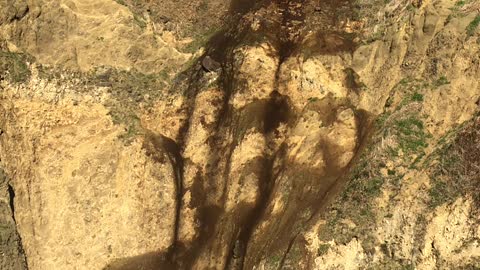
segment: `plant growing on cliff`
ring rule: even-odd
[[[438,87],[444,85],[450,84],[450,82],[447,78],[446,76],[440,76],[442,77],[438,77],[440,78],[436,80],[433,84],[434,87]]]
[[[466,28],[467,34],[468,37],[473,36],[477,28],[480,24],[480,14],[474,18]]]
[[[30,70],[27,65],[27,61],[32,59],[30,57],[24,54],[15,53],[3,51],[0,51],[0,74],[6,74],[7,79],[13,82],[17,83],[24,82],[28,80],[31,74]]]
[[[127,6],[126,2],[123,0],[116,0],[114,1],[121,5],[126,6]]]
[[[395,121],[397,128],[400,146],[404,153],[415,153],[424,148],[428,146],[426,139],[428,135],[424,130],[424,126],[422,121],[417,118],[411,116],[407,118],[401,119]]]
[[[461,196],[465,197],[470,196],[474,201],[477,206],[477,211],[480,211],[480,176],[480,145],[480,119],[478,116],[453,134],[453,139],[445,142],[439,150],[433,154],[435,162],[430,162],[430,164],[434,164],[431,168],[430,178],[432,182],[429,192],[430,196],[429,206],[433,208],[446,203],[453,203],[457,198]]]

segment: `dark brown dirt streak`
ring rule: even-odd
[[[12,218],[15,223],[16,223],[15,214],[15,209],[14,205],[15,193],[13,188],[9,183],[7,186],[9,197],[9,206],[12,214]]]
[[[298,10],[302,8],[303,1],[278,1],[280,7],[283,11],[282,32],[278,33],[279,48],[281,60],[279,68],[285,59],[286,59],[296,52],[302,37],[301,35],[303,31],[301,21],[305,15]],[[289,202],[289,208],[294,204],[294,208],[305,209],[309,206],[315,206],[327,196],[332,185],[342,174],[342,170],[338,168],[334,168],[327,164],[327,175],[321,178],[331,179],[330,183],[324,188],[319,188],[318,192],[307,196],[312,198],[301,202]],[[313,44],[314,49],[317,54],[333,54],[344,51],[348,51],[353,52],[355,45],[348,39],[341,37],[339,46],[333,46],[327,42]],[[291,235],[286,231],[295,224],[300,223],[296,220],[291,223],[292,217],[296,216],[295,212],[286,215],[283,222],[279,221],[275,222],[277,224],[275,231],[269,231],[269,235],[282,235],[281,239],[285,239],[284,235]],[[261,195],[268,197],[262,199],[261,206],[257,207],[256,211],[264,212],[270,200],[272,189]],[[264,243],[261,247],[253,247],[262,253],[266,250],[272,251],[271,248],[277,249],[269,244]],[[254,265],[260,258],[249,258],[249,264],[243,263],[242,267],[248,269]],[[321,4],[326,5],[332,5],[329,7],[336,11],[336,7],[334,2],[328,1]],[[255,227],[263,216],[263,214],[257,214],[257,219],[252,226]],[[299,191],[301,195],[303,192],[297,188],[293,187],[297,192],[291,192],[295,197]],[[330,149],[324,149],[327,156],[331,156]],[[330,18],[333,25],[337,22],[334,16]],[[342,5],[350,1],[341,1]],[[314,216],[313,212],[308,219],[309,220]],[[254,230],[249,228],[250,235]],[[274,182],[275,178],[269,181]],[[335,37],[339,34],[334,33]],[[286,242],[292,243],[292,240]],[[336,12],[331,14],[338,14]]]
[[[305,222],[305,227],[313,227],[318,220],[316,218],[320,216],[341,192],[347,183],[348,177],[354,164],[356,164],[361,154],[369,143],[370,138],[374,131],[372,119],[373,120],[372,116],[366,112],[361,110],[355,110],[357,129],[357,136],[358,142],[355,150],[355,154],[353,158],[346,167],[341,171],[339,173],[332,185],[328,186],[324,194],[316,203],[318,206],[309,218]],[[291,243],[290,251],[293,246],[303,244],[298,238]],[[285,260],[288,260],[289,253],[285,254]]]
[[[275,0],[274,3],[278,6],[278,10],[282,15],[282,19],[281,24],[276,33],[276,40],[271,41],[277,46],[280,56],[280,62],[277,68],[275,87],[278,88],[278,81],[281,64],[296,50],[299,40],[301,29],[301,23],[304,17],[302,6],[303,0]],[[284,144],[279,151],[271,157],[267,157],[264,161],[264,171],[259,180],[260,199],[255,207],[249,211],[246,223],[240,231],[239,240],[242,257],[238,265],[234,269],[244,269],[245,257],[248,245],[252,234],[262,217],[270,200],[272,190],[275,184],[276,176],[272,175],[274,162],[278,154],[285,155]],[[288,98],[282,96],[276,91],[274,91],[265,109],[265,116],[263,122],[264,127],[262,132],[266,135],[275,130],[281,122],[288,122],[290,111],[288,102]],[[227,269],[232,258],[231,256],[227,262]]]
[[[15,191],[12,185],[7,183],[8,200],[9,208],[10,206],[11,215],[14,225],[14,230],[13,234],[17,236],[18,238],[18,249],[19,255],[22,259],[25,265],[25,269],[29,270],[28,269],[28,262],[26,259],[25,250],[24,250],[22,238],[20,234],[17,230],[18,226],[17,221],[15,215],[15,203],[14,201],[16,196]],[[2,168],[0,168],[0,177],[5,177],[4,173]],[[5,179],[7,182],[8,183],[8,179]]]
[[[175,222],[173,242],[173,248],[175,248],[177,244],[178,240],[178,234],[180,217],[180,213],[182,205],[181,202],[181,198],[183,194],[183,175],[184,165],[183,158],[181,154],[181,149],[177,143],[173,140],[162,135],[163,141],[163,147],[167,152],[168,157],[174,171],[175,182],[176,192],[176,197]]]
[[[290,57],[297,48],[301,41],[303,34],[303,28],[305,17],[304,6],[305,0],[275,0],[279,7],[282,17],[281,31],[277,34],[279,42],[280,62],[279,66],[289,57]]]
[[[183,189],[183,175],[184,165],[182,160],[181,168],[178,173],[181,183],[177,185],[178,189],[176,221],[175,230],[175,243],[170,247],[167,257],[168,265],[175,266],[176,269],[190,269],[194,264],[201,250],[206,243],[213,240],[213,233],[221,215],[221,209],[214,209],[210,206],[205,204],[207,190],[205,190],[201,183],[204,179],[200,176],[195,180],[191,190],[192,194],[192,201],[199,213],[198,218],[201,225],[200,237],[194,243],[190,243],[191,246],[187,246],[187,243],[178,243],[178,233],[182,198],[185,193]],[[219,62],[222,68],[220,79],[222,87],[225,93],[224,103],[220,112],[215,130],[215,134],[211,137],[213,145],[217,147],[222,144],[218,142],[222,137],[219,133],[222,126],[232,126],[231,109],[228,104],[229,99],[232,93],[234,78],[232,61],[233,57],[233,50],[243,41],[246,34],[245,29],[240,29],[240,31],[235,31],[238,26],[233,23],[229,23],[235,28],[228,28],[221,31],[212,38],[208,44],[206,54]],[[231,20],[237,19],[255,7],[258,1],[250,0],[236,0],[231,3],[230,12]],[[191,102],[189,108],[189,120],[194,110],[195,98],[198,91],[198,83],[201,79],[202,75],[198,72],[193,71],[192,75],[189,79],[189,86],[186,94]],[[179,144],[183,149],[185,135],[190,127],[190,123],[187,123],[182,129],[180,138],[178,138]],[[228,149],[227,166],[230,166],[231,156],[236,145],[235,143]],[[207,171],[206,176],[213,175]],[[214,171],[216,166],[210,166]],[[226,174],[231,170],[227,169]],[[226,180],[229,175],[225,175]]]
[[[282,63],[294,53],[297,51],[300,40],[301,41],[303,29],[303,22],[305,15],[303,8],[304,1],[299,0],[289,1],[279,0],[274,3],[278,5],[279,10],[282,15],[282,21],[280,30],[276,35],[276,39],[272,42],[278,46],[280,57],[280,63],[277,71],[276,82],[278,85],[278,71]],[[241,247],[246,249],[247,247],[254,229],[263,216],[269,202],[276,177],[271,176],[272,165],[275,157],[270,158],[272,159],[267,159],[270,165],[266,167],[267,171],[261,181],[261,197],[260,201],[250,214],[252,220],[242,230],[240,235]],[[278,124],[272,123],[279,119],[285,123],[289,117],[282,114],[282,110],[267,110],[268,114],[271,114],[271,119],[265,118],[265,132],[267,133],[276,128]],[[348,45],[345,42],[336,48],[330,48],[316,44],[321,53],[335,54],[335,51],[353,50],[353,46]],[[339,175],[338,170],[332,169],[332,174],[329,178],[336,178],[333,175]],[[244,268],[244,257],[241,264],[240,269]],[[288,107],[288,103],[283,103],[281,107]],[[335,23],[335,18],[332,18],[332,23]],[[271,102],[275,102],[273,96]],[[245,249],[243,255],[247,254]]]
[[[208,45],[207,54],[222,65],[222,71],[220,79],[225,93],[225,97],[212,141],[213,146],[220,146],[223,136],[218,132],[224,127],[232,129],[236,121],[232,118],[234,113],[228,103],[234,86],[233,50],[241,44],[244,44],[256,39],[248,32],[250,28],[237,25],[235,20],[240,20],[242,15],[263,6],[273,3],[281,10],[282,18],[280,27],[269,28],[252,35],[265,35],[278,50],[280,55],[280,64],[298,50],[304,32],[303,23],[305,16],[303,9],[304,0],[276,0],[270,1],[236,0],[231,7],[231,28],[224,30],[212,38]],[[133,258],[131,262],[153,261],[144,269],[190,269],[193,265],[203,246],[209,241],[214,241],[214,226],[230,226],[226,224],[219,224],[219,220],[221,209],[213,209],[203,201],[206,192],[200,183],[202,179],[195,180],[196,185],[192,188],[193,200],[200,213],[199,219],[202,225],[202,230],[198,239],[188,247],[182,243],[178,243],[178,230],[182,197],[184,193],[183,186],[183,177],[184,163],[180,153],[184,146],[184,138],[191,124],[187,123],[182,129],[180,137],[175,145],[169,144],[161,146],[170,153],[169,156],[170,161],[175,169],[177,192],[177,208],[174,237],[175,241],[167,254],[154,254]],[[264,214],[266,208],[271,200],[271,193],[278,175],[273,175],[273,163],[276,157],[283,156],[285,151],[283,150],[272,157],[266,158],[263,165],[264,171],[260,182],[261,198],[254,209],[249,210],[247,223],[242,225],[239,238],[241,242],[240,247],[244,249],[248,246],[253,231]],[[274,130],[280,122],[286,122],[292,117],[288,113],[288,101],[274,96],[266,109],[267,114],[264,120],[264,132],[268,133]],[[191,103],[188,107],[190,117],[194,110],[194,102],[198,89],[197,85],[201,78],[201,73],[193,71],[189,79],[189,86],[186,94]],[[227,166],[230,166],[230,160],[237,141],[227,149]],[[227,179],[230,169],[226,168],[224,178]],[[214,156],[224,149],[216,149]],[[230,243],[224,243],[234,247],[233,238]],[[338,47],[338,51],[351,48]],[[326,53],[335,53],[335,50],[330,50]],[[336,5],[331,0],[327,4]],[[244,256],[240,268],[245,268],[243,264]],[[320,46],[318,51],[325,51]],[[286,109],[287,113],[281,111]],[[215,166],[211,166],[213,171]],[[157,256],[153,258],[149,256]]]
[[[143,147],[147,150],[147,154],[152,157],[156,161],[163,164],[164,160],[164,155],[159,153],[165,153],[173,169],[174,173],[176,195],[175,218],[172,244],[166,257],[170,257],[172,252],[177,249],[178,239],[178,235],[181,205],[181,200],[183,189],[183,158],[181,154],[181,149],[177,143],[173,139],[157,134],[148,131],[145,135],[145,142]]]
[[[197,175],[192,187],[190,187],[192,195],[192,203],[199,206],[199,218],[203,226],[201,229],[200,238],[193,243],[182,243],[179,239],[178,235],[181,219],[181,213],[183,206],[183,197],[187,191],[184,187],[184,178],[185,162],[181,154],[185,147],[185,141],[191,125],[190,121],[195,110],[195,100],[200,89],[200,84],[203,74],[203,70],[197,66],[191,72],[188,82],[188,86],[185,94],[188,100],[187,113],[188,120],[181,129],[179,136],[177,139],[176,150],[173,154],[175,158],[170,161],[181,160],[181,162],[176,162],[174,168],[176,175],[176,186],[177,190],[176,207],[176,216],[174,236],[174,241],[172,245],[168,250],[166,257],[166,265],[170,265],[169,268],[159,268],[162,269],[190,269],[194,263],[200,248],[201,244],[209,240],[211,228],[211,222],[215,222],[218,211],[212,208],[207,205],[203,205],[205,190],[200,186],[201,180],[201,176]],[[206,224],[205,220],[212,221]]]
[[[247,219],[247,222],[242,229],[239,236],[239,240],[241,244],[242,252],[242,258],[240,258],[240,262],[237,269],[244,269],[245,258],[246,254],[247,247],[254,229],[263,215],[265,207],[268,203],[270,197],[270,193],[273,187],[274,183],[274,177],[272,176],[273,166],[276,154],[270,159],[265,159],[264,165],[265,171],[259,182],[262,186],[260,188],[261,195],[260,196],[260,200],[254,209],[251,209]]]
[[[235,113],[228,103],[233,90],[234,84],[239,82],[235,80],[233,64],[233,51],[238,45],[254,38],[251,37],[247,31],[249,27],[243,28],[242,26],[235,25],[234,29],[227,29],[213,37],[210,42],[207,54],[220,63],[222,67],[221,81],[225,95],[224,103],[217,124],[216,133],[213,137],[213,145],[220,146],[223,137],[219,132],[223,127],[231,132],[238,133],[236,130],[241,123],[234,117]],[[232,3],[232,17],[237,18],[243,14],[248,12],[265,4],[269,1],[239,1]],[[224,180],[228,179],[230,172],[231,159],[233,152],[239,141],[236,141],[226,149],[226,168],[224,174]],[[201,214],[200,219],[202,226],[213,227],[216,225],[226,225],[217,223],[219,215],[214,218],[203,218]],[[208,232],[204,232],[202,236],[203,240],[211,239],[213,235],[209,235],[214,231],[210,230]],[[207,241],[198,241],[198,244],[194,243],[197,247],[197,253]],[[222,195],[226,195],[227,184],[223,182],[224,188]],[[201,201],[199,203],[200,212],[209,212],[200,210],[204,208]],[[263,172],[269,172],[269,168],[265,168]],[[225,149],[217,149],[217,151],[225,151]],[[233,243],[224,243],[233,246]],[[217,166],[211,166],[213,170]],[[222,199],[225,203],[226,198]],[[235,242],[233,238],[231,242]]]
[[[301,23],[304,17],[302,8],[303,0],[278,0],[273,1],[278,7],[279,14],[282,14],[282,21],[276,36],[276,40],[273,40],[273,44],[277,46],[280,56],[280,62],[277,68],[276,75],[275,87],[278,88],[278,81],[281,64],[297,49],[301,30]],[[286,150],[284,144],[275,155],[269,158],[265,159],[263,176],[259,180],[260,200],[257,204],[254,209],[251,209],[246,222],[239,235],[240,247],[243,250],[239,265],[234,269],[244,269],[247,250],[253,231],[262,218],[270,200],[271,194],[275,184],[275,180],[277,176],[272,175],[274,160],[280,156],[282,161]],[[288,102],[288,98],[283,97],[276,91],[274,91],[266,108],[266,112],[264,120],[264,129],[263,131],[265,135],[275,130],[281,122],[288,122],[290,111]]]
[[[286,250],[280,262],[278,269],[279,270],[283,269],[284,266],[287,258],[299,234],[298,232],[290,241]]]
[[[198,64],[191,69],[185,72],[187,84],[184,95],[187,97],[187,120],[181,128],[179,133],[178,138],[170,139],[163,136],[163,148],[167,151],[171,163],[174,169],[176,186],[176,202],[174,236],[172,245],[170,246],[166,255],[166,260],[168,261],[168,265],[175,265],[175,268],[180,268],[179,261],[183,264],[189,264],[191,261],[190,256],[186,255],[191,252],[186,247],[186,243],[181,243],[179,239],[179,228],[181,220],[181,212],[183,205],[183,197],[186,191],[184,188],[184,180],[185,160],[183,159],[182,152],[184,150],[186,137],[190,127],[190,121],[195,110],[195,100],[200,89],[198,82],[203,78],[203,71]],[[176,89],[175,84],[171,89]]]

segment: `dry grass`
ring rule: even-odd
[[[477,212],[480,208],[480,117],[476,117],[459,131],[451,142],[446,144],[439,150],[438,157],[438,163],[433,169],[431,178],[433,182],[430,192],[431,197],[430,206],[435,207],[445,203],[450,203],[460,196],[468,196],[472,197],[475,203]]]

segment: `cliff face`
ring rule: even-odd
[[[422,1],[282,1],[116,1],[106,0],[18,1],[0,0],[0,165],[6,173],[1,183],[4,216],[0,216],[2,269],[54,269],[473,269],[480,266],[479,178],[480,172],[478,102],[480,98],[480,1]]]

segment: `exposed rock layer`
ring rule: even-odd
[[[453,176],[474,184],[477,178],[434,171],[433,160],[444,166],[438,154],[447,135],[455,136],[458,125],[470,120],[478,110],[480,66],[478,32],[466,32],[477,17],[478,0],[461,4],[443,0],[419,2],[395,1],[373,7],[359,1],[233,1],[229,11],[211,18],[213,27],[223,15],[227,24],[196,54],[183,53],[185,32],[169,31],[167,26],[187,27],[191,22],[180,19],[161,23],[153,13],[162,8],[154,3],[146,14],[136,13],[150,4],[103,0],[99,1],[3,1],[0,22],[2,49],[9,52],[0,59],[12,64],[2,66],[0,110],[0,161],[10,180],[15,221],[29,269],[349,269],[372,268],[395,269],[405,264],[420,269],[478,266],[480,256],[478,210],[472,191],[452,193],[448,200],[435,197],[437,190],[447,189]],[[10,267],[25,267],[19,248]],[[205,59],[221,67],[204,70]],[[35,60],[18,55],[19,51],[35,56]],[[159,89],[168,82],[170,89]]]

